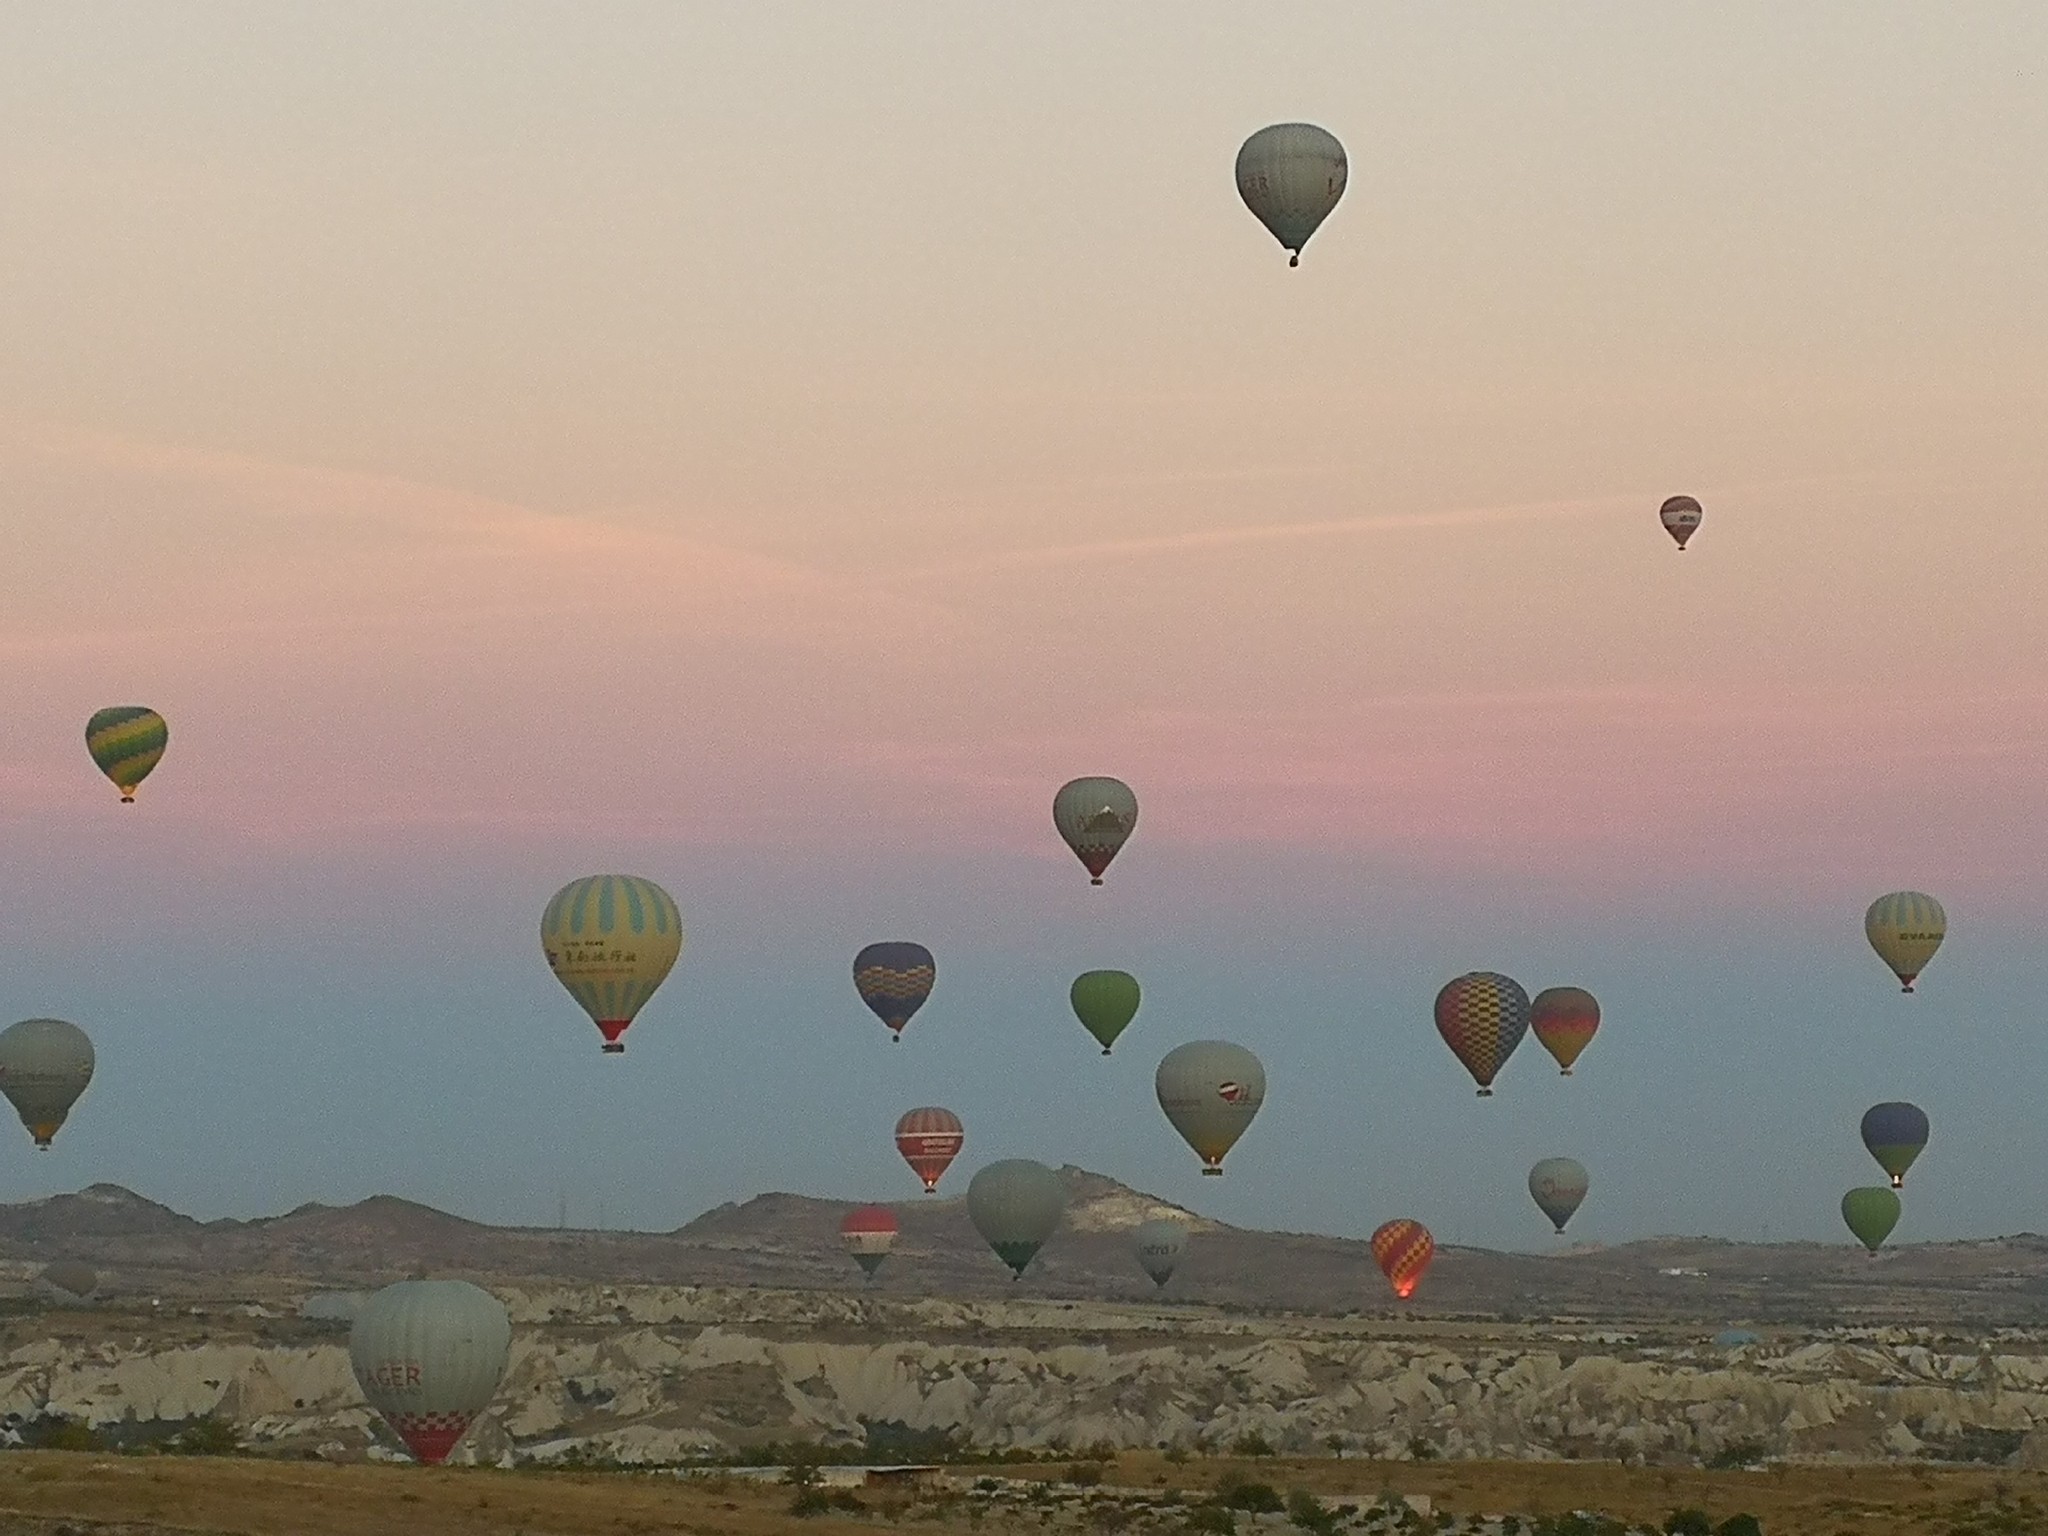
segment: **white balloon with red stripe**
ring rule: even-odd
[[[892,1249],[899,1234],[899,1223],[893,1212],[885,1207],[872,1205],[853,1210],[843,1219],[840,1230],[842,1245],[871,1280]]]
[[[495,1297],[471,1283],[453,1280],[410,1280],[388,1286],[371,1297],[351,1327],[350,1362],[365,1398],[384,1417],[420,1462],[442,1463],[497,1393],[508,1363],[511,1325],[505,1308]]]

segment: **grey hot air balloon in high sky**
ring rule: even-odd
[[[1236,186],[1248,208],[1290,254],[1289,267],[1298,266],[1301,249],[1343,196],[1349,171],[1342,143],[1324,129],[1306,123],[1284,123],[1263,128],[1246,140],[1236,157]]]
[[[1102,885],[1102,873],[1139,824],[1139,799],[1122,779],[1097,777],[1068,779],[1053,799],[1053,823],[1087,872],[1087,884]]]
[[[1196,1041],[1177,1047],[1161,1060],[1154,1079],[1159,1104],[1171,1123],[1203,1161],[1204,1175],[1221,1175],[1221,1161],[1249,1125],[1263,1102],[1266,1086],[1264,1070],[1257,1057],[1243,1046],[1223,1041]]]
[[[95,1054],[88,1036],[74,1024],[52,1018],[31,1018],[13,1024],[0,1033],[0,1091],[10,1101],[39,1148],[46,1150],[94,1074]]]
[[[974,1175],[967,1193],[967,1210],[974,1227],[1018,1278],[1059,1225],[1066,1206],[1066,1191],[1056,1172],[1044,1165],[1029,1159],[1008,1159],[989,1164]]]
[[[389,1423],[421,1463],[443,1462],[476,1417],[490,1405],[508,1364],[510,1329],[507,1311],[495,1297],[469,1282],[454,1280],[410,1280],[388,1286],[371,1297],[351,1327],[349,1348],[353,1371],[366,1399]]]
[[[1163,1287],[1173,1275],[1185,1251],[1187,1239],[1187,1229],[1181,1222],[1169,1219],[1153,1219],[1140,1224],[1133,1231],[1133,1242],[1136,1256],[1141,1267],[1157,1286]]]
[[[1134,829],[1138,816],[1137,799],[1128,785],[1112,777],[1093,776],[1071,780],[1057,791],[1052,811],[1057,831],[1086,868],[1094,885],[1102,885],[1104,872]]]
[[[1561,1234],[1589,1191],[1589,1177],[1583,1165],[1573,1158],[1553,1157],[1541,1160],[1532,1167],[1528,1179],[1529,1191],[1536,1204],[1553,1223],[1557,1232]]]

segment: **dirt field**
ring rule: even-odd
[[[1944,1467],[1919,1468],[1875,1465],[1777,1467],[1761,1472],[1631,1468],[1608,1462],[1370,1462],[1328,1459],[1205,1460],[1176,1466],[1150,1455],[1124,1457],[1109,1478],[1144,1485],[1206,1491],[1233,1477],[1269,1483],[1282,1492],[1300,1487],[1325,1498],[1373,1498],[1383,1490],[1429,1494],[1439,1509],[1463,1513],[1506,1512],[1533,1516],[1588,1509],[1636,1522],[1661,1521],[1676,1508],[1699,1507],[1718,1521],[1743,1511],[1758,1516],[1770,1536],[1944,1536],[1960,1521],[1982,1515],[2002,1499],[2017,1512],[2025,1499],[2040,1512],[2038,1523],[1986,1521],[1987,1531],[2009,1530],[2016,1536],[2048,1536],[2048,1472]]]
[[[760,1536],[803,1529],[813,1535],[897,1528],[905,1516],[934,1533],[970,1529],[964,1511],[923,1506],[797,1521],[789,1515],[790,1489],[721,1479],[713,1483],[649,1476],[287,1463],[235,1458],[136,1458],[37,1452],[0,1454],[0,1532],[82,1536],[376,1536],[415,1531],[448,1536],[605,1536],[618,1533],[688,1532],[692,1536]],[[1372,1498],[1384,1489],[1431,1494],[1441,1510],[1541,1514],[1586,1508],[1637,1521],[1659,1521],[1674,1508],[1695,1506],[1720,1519],[1743,1510],[1760,1517],[1769,1536],[2017,1536],[2048,1530],[2048,1474],[1968,1469],[1791,1468],[1760,1473],[1715,1473],[1630,1469],[1611,1464],[1405,1463],[1270,1459],[1170,1464],[1155,1456],[1132,1456],[1105,1468],[1105,1483],[1194,1493],[1236,1476],[1323,1495]],[[1057,1476],[1059,1468],[990,1468],[998,1476]],[[1011,1523],[997,1518],[975,1528],[996,1531]]]

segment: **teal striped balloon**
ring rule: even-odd
[[[670,972],[684,945],[684,932],[676,902],[662,887],[641,877],[606,874],[571,881],[548,903],[541,925],[542,943],[550,969],[603,1033],[605,1053],[623,1053],[622,1035]]]

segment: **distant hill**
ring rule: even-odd
[[[847,1204],[778,1192],[711,1209],[669,1234],[494,1227],[386,1195],[342,1207],[309,1204],[275,1217],[202,1223],[116,1185],[96,1184],[76,1193],[0,1207],[0,1256],[38,1263],[69,1256],[118,1271],[262,1275],[356,1288],[419,1273],[461,1273],[504,1280],[857,1289],[859,1280],[836,1235]],[[1443,1248],[1413,1311],[1415,1315],[1810,1323],[1836,1320],[2032,1324],[2048,1321],[2048,1239],[2029,1234],[1983,1241],[1905,1246],[1874,1259],[1846,1245],[1741,1243],[1672,1237],[1543,1255]],[[1014,1285],[971,1228],[961,1199],[919,1198],[895,1204],[903,1234],[876,1287],[882,1294],[972,1296],[1027,1293],[1070,1299],[1131,1299],[1155,1294],[1130,1257],[1128,1229],[1151,1215],[1179,1215],[1194,1232],[1186,1261],[1162,1297],[1260,1311],[1381,1312],[1393,1304],[1363,1241],[1245,1229],[1208,1221],[1101,1175],[1069,1166],[1061,1171],[1070,1193],[1068,1218],[1024,1279]]]

